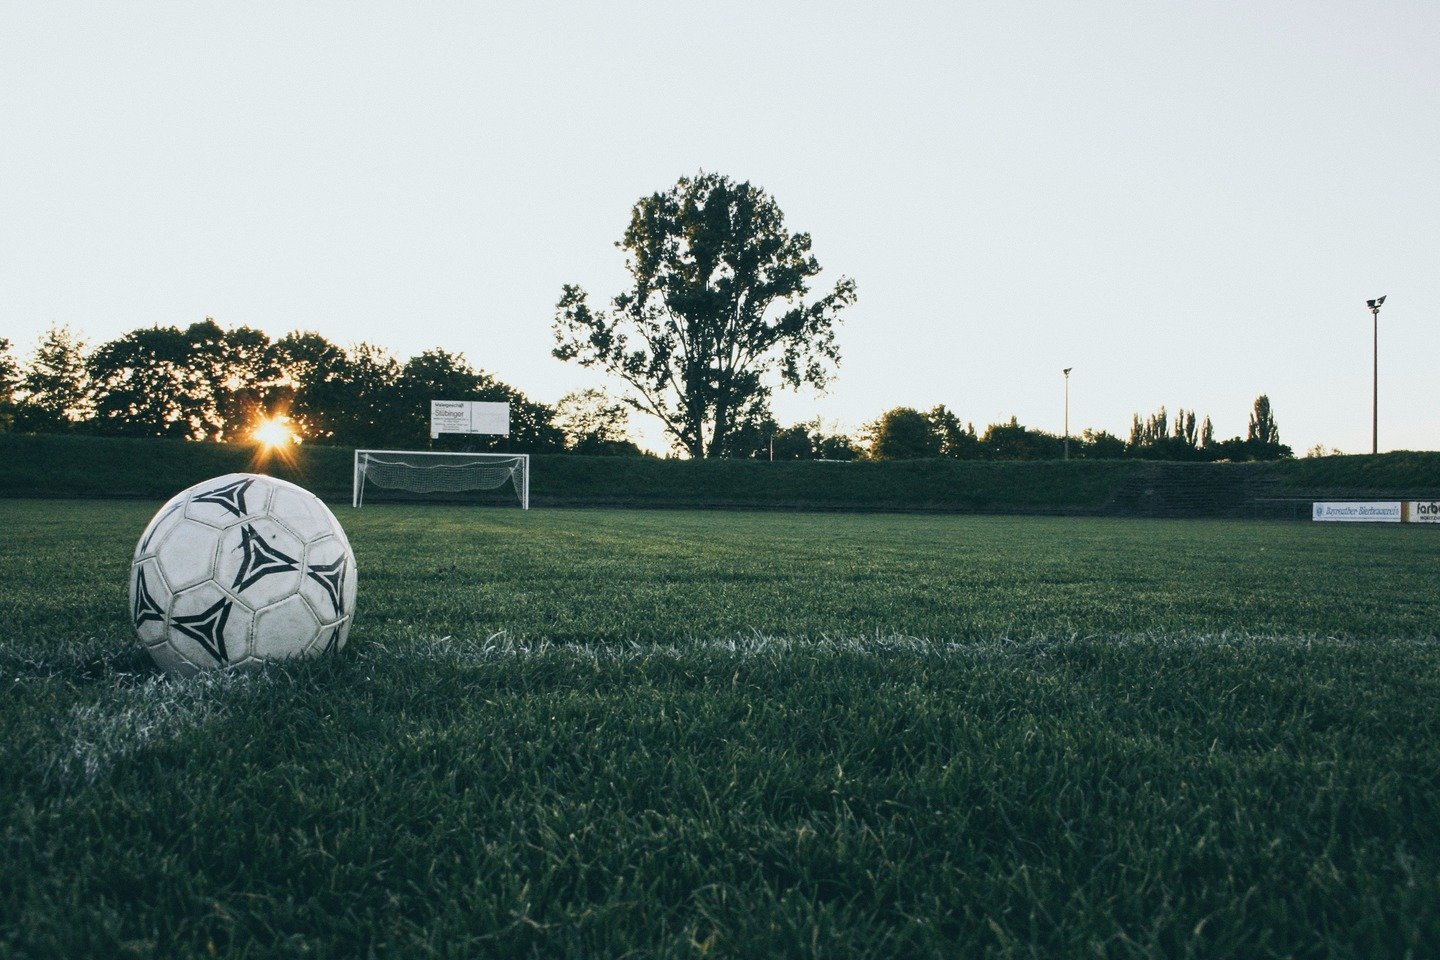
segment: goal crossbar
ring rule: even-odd
[[[363,505],[366,485],[415,493],[455,493],[476,490],[498,490],[508,484],[512,486],[523,510],[529,508],[529,454],[474,453],[392,450],[357,450],[354,456],[352,507],[358,508]]]

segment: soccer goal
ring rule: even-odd
[[[511,486],[523,509],[529,508],[529,454],[469,453],[381,450],[355,450],[352,506],[358,508],[363,505],[367,485],[382,490],[394,490],[419,494],[454,493],[495,490]]]

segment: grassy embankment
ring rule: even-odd
[[[716,461],[698,462],[627,458],[536,456],[532,466],[532,499],[536,506],[589,505],[1059,513],[1100,513],[1125,482],[1156,468],[1154,464],[1134,461],[964,462],[941,460],[875,463]],[[319,446],[299,447],[292,468],[277,461],[257,462],[254,447],[172,441],[0,434],[0,496],[114,497],[159,499],[211,476],[239,470],[259,470],[299,482],[334,503],[349,501],[353,451]],[[1277,464],[1187,465],[1186,475],[1264,475],[1278,478],[1271,495],[1303,497],[1314,495],[1440,495],[1440,453],[1426,452],[1295,460]]]
[[[1420,957],[1440,940],[1440,601],[1440,538],[1416,529],[1093,519],[387,508],[343,514],[361,569],[359,613],[349,649],[330,660],[176,684],[155,676],[132,638],[124,598],[128,559],[153,503],[0,501],[0,863],[0,956],[882,957]]]

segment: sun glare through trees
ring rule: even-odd
[[[289,418],[283,415],[261,418],[251,432],[252,438],[264,448],[276,448],[300,442],[300,438],[289,425]]]

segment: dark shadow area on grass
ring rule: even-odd
[[[135,684],[162,672],[138,644],[107,650],[98,650],[92,645],[52,649],[42,654],[16,652],[12,649],[0,648],[0,676],[26,680],[43,679],[65,679],[77,684],[112,683]]]

